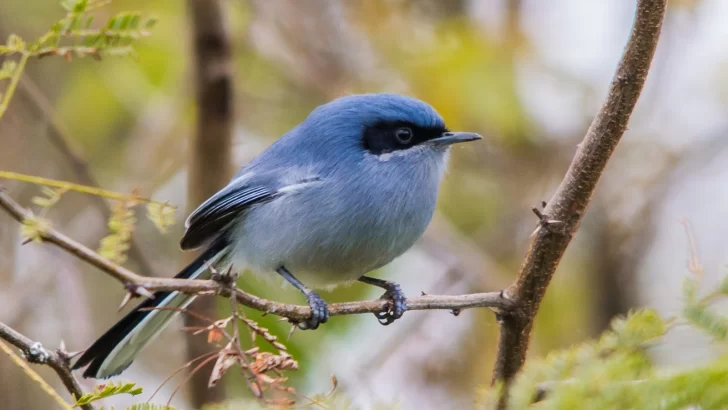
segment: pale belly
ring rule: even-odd
[[[231,260],[234,266],[246,267],[261,275],[274,275],[277,268],[283,266],[306,285],[315,288],[322,288],[353,281],[371,271],[387,264],[410,248],[423,233],[431,218],[434,208],[436,191],[427,197],[410,194],[406,201],[399,198],[390,198],[384,201],[373,201],[382,205],[377,208],[353,204],[350,197],[338,195],[326,195],[319,192],[296,194],[253,207],[245,215],[232,235],[233,249]]]

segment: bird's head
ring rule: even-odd
[[[337,150],[354,151],[386,159],[394,156],[415,158],[421,156],[416,153],[440,153],[444,155],[452,144],[482,139],[478,134],[466,132],[452,132],[448,130],[442,118],[432,106],[416,98],[393,94],[363,94],[343,97],[316,108],[302,125],[308,130],[307,134],[322,138],[318,143],[335,146]]]

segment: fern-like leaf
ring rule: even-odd
[[[141,403],[139,404],[135,404],[127,408],[126,410],[175,410],[173,407],[164,405],[159,405],[148,403]]]
[[[132,382],[125,383],[121,382],[119,384],[107,383],[109,384],[100,385],[95,388],[93,392],[84,395],[77,399],[74,405],[77,406],[82,406],[109,397],[122,394],[129,394],[133,396],[140,395],[143,391],[143,389]]]

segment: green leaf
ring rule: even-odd
[[[49,187],[42,186],[41,189],[42,193],[46,196],[36,196],[31,199],[32,203],[43,208],[49,208],[56,204],[64,193],[68,190],[63,188],[58,188],[54,189]]]
[[[147,206],[147,217],[161,233],[167,233],[167,228],[175,224],[175,209],[167,204],[153,203],[149,203]]]
[[[138,28],[141,18],[140,14],[135,14],[131,16],[130,17],[128,24],[128,28],[134,30]]]
[[[126,253],[130,247],[131,234],[136,225],[136,220],[134,212],[131,208],[136,204],[128,201],[118,201],[112,211],[112,215],[108,222],[109,234],[101,240],[101,244],[99,250],[100,255],[116,263],[123,263],[127,258]]]
[[[82,28],[85,23],[85,16],[81,15],[75,15],[68,19],[69,21],[68,29],[72,31],[78,30]]]
[[[728,276],[725,276],[722,280],[719,286],[719,292],[724,295],[728,295]]]
[[[612,323],[613,334],[607,333],[601,339],[599,345],[602,349],[638,349],[644,347],[644,344],[665,335],[668,326],[655,310],[649,309],[644,310],[630,312],[626,318],[616,318]]]
[[[706,331],[715,339],[722,342],[728,340],[728,318],[709,311],[706,306],[698,305],[689,305],[684,308],[683,314],[688,321],[695,326]]]
[[[125,410],[174,410],[174,408],[170,406],[163,405],[159,405],[147,403],[143,403],[139,404],[135,404]]]
[[[31,217],[23,220],[21,229],[21,233],[22,237],[26,239],[37,243],[42,242],[43,237],[48,230],[51,226],[51,222],[46,219],[38,217]]]
[[[62,8],[64,8],[67,12],[72,13],[82,13],[86,11],[88,6],[88,0],[63,0],[60,4]]]
[[[129,394],[133,396],[140,395],[143,391],[143,389],[132,382],[125,383],[121,382],[116,386],[113,383],[103,384],[96,387],[92,393],[85,394],[76,400],[73,406],[82,406],[109,397],[121,394]]]
[[[682,291],[683,291],[683,299],[686,304],[694,304],[698,297],[700,283],[698,279],[693,276],[689,276],[684,279]]]
[[[15,71],[17,67],[17,62],[12,60],[6,60],[0,67],[0,80],[11,78],[15,72]]]
[[[145,21],[144,26],[145,29],[150,29],[154,27],[156,25],[157,21],[157,19],[153,18],[149,18]]]
[[[14,34],[10,34],[7,41],[7,48],[12,51],[15,51],[20,52],[25,51],[26,45],[26,43],[18,36]]]
[[[58,34],[60,34],[63,29],[63,27],[65,19],[55,22],[52,26],[51,25],[50,32]]]

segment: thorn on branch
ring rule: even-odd
[[[531,236],[535,236],[543,227],[547,232],[556,234],[561,233],[554,229],[556,225],[560,225],[565,222],[559,220],[551,219],[540,210],[536,207],[533,207],[532,210],[535,215],[539,218],[539,225],[534,231]],[[542,201],[542,206],[544,203]]]
[[[461,310],[459,309],[452,309],[450,312],[452,315],[458,317],[461,312]]]
[[[502,325],[504,322],[504,316],[502,312],[498,311],[494,311],[494,313],[496,320],[499,325]]]
[[[65,342],[64,340],[61,340],[60,345],[58,349],[56,349],[56,354],[59,360],[67,366],[70,366],[70,361],[73,356],[74,358],[74,355],[67,352]]]
[[[232,270],[234,266],[230,265],[225,272],[221,273],[213,266],[210,266],[211,275],[211,279],[216,282],[227,287],[233,287],[237,279],[237,275],[233,275]],[[234,287],[230,290],[234,291]]]
[[[148,290],[142,286],[131,282],[125,282],[124,286],[126,293],[119,306],[117,311],[121,311],[132,299],[139,297],[145,297],[149,299],[154,299],[154,295]]]
[[[70,364],[71,360],[78,356],[80,354],[84,352],[82,351],[78,351],[70,352],[66,351],[64,346],[63,346],[56,350],[56,353],[58,357],[65,365],[70,367]]]

